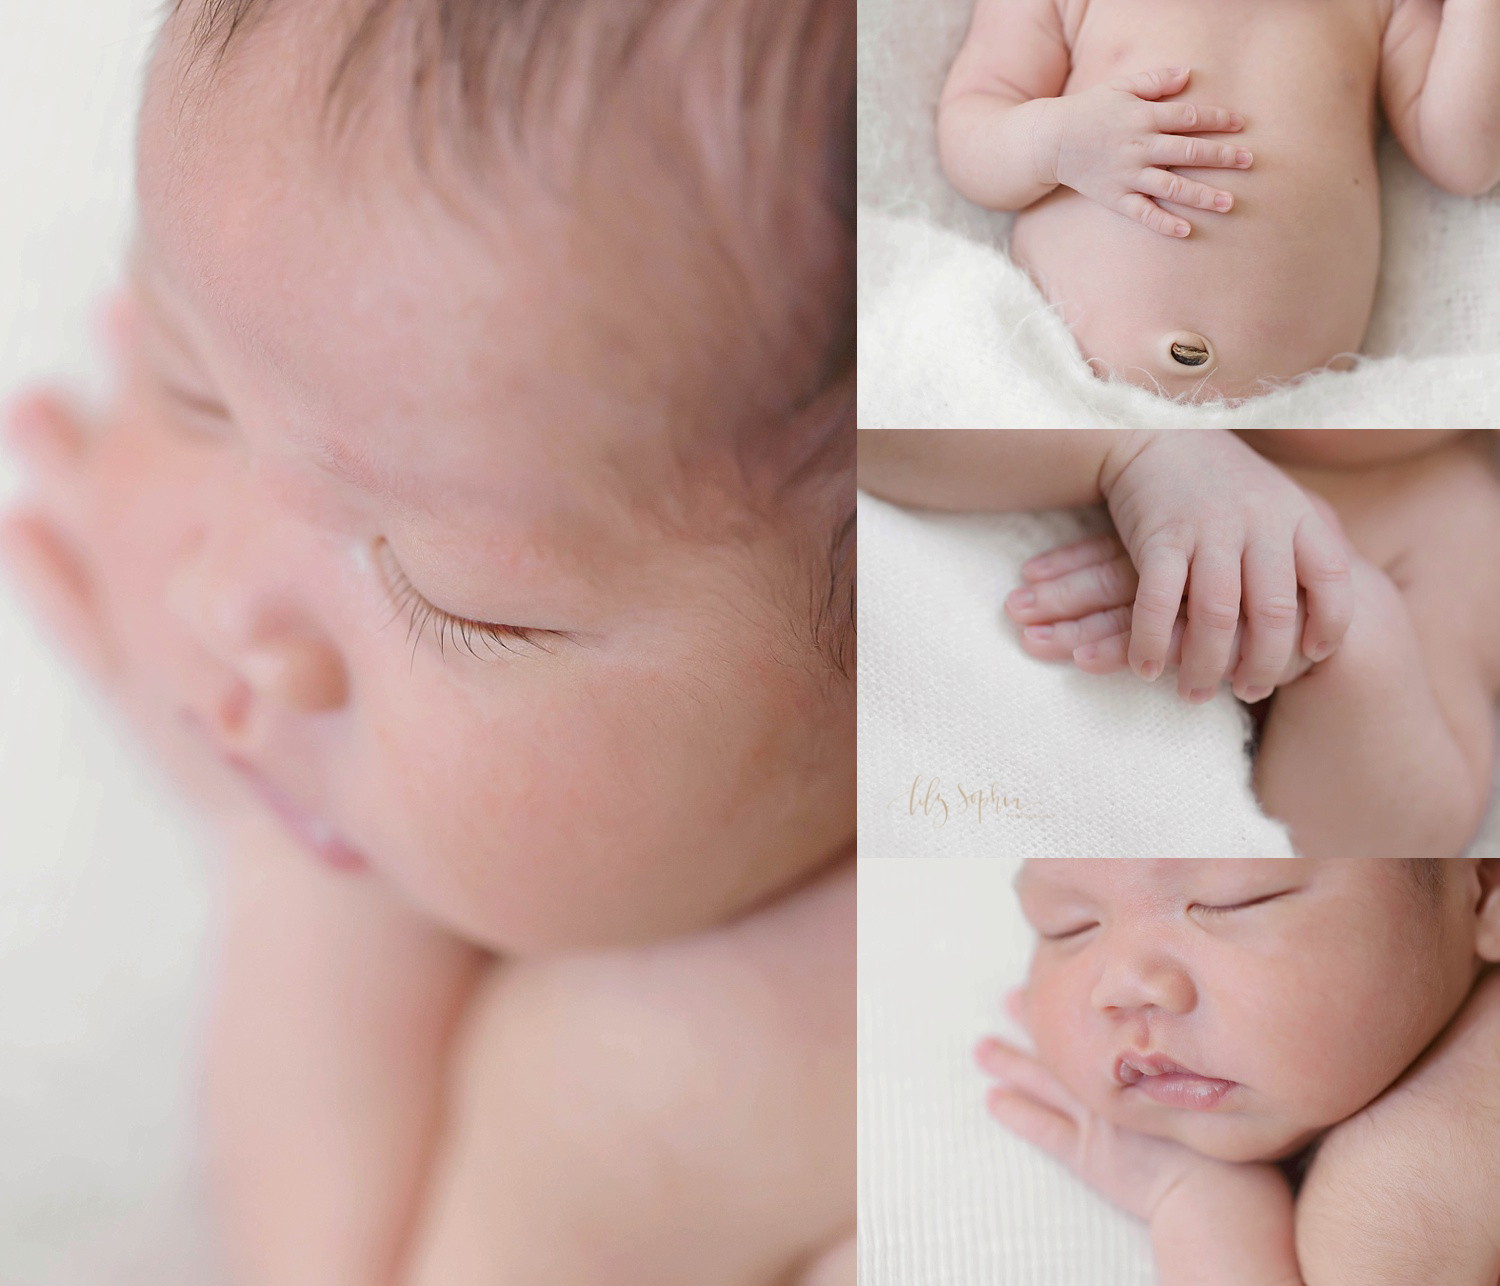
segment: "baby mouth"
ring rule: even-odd
[[[1131,1053],[1117,1058],[1113,1078],[1122,1089],[1134,1089],[1161,1105],[1192,1110],[1206,1110],[1216,1107],[1237,1085],[1232,1081],[1207,1077],[1162,1056]]]

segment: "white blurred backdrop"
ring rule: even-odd
[[[215,1280],[192,1135],[196,1045],[209,927],[210,868],[201,841],[126,738],[20,608],[8,584],[0,584],[0,1286],[207,1286]],[[160,12],[156,0],[4,0],[0,5],[0,398],[39,379],[58,379],[95,401],[107,387],[107,368],[90,327],[94,301],[118,279],[132,221],[132,144],[143,64]],[[8,503],[19,481],[13,463],[0,452],[0,506]]]

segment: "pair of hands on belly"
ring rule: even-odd
[[[1101,471],[1100,484],[1117,532],[1049,551],[1028,561],[1021,569],[1026,584],[1006,598],[1005,612],[1022,627],[1022,647],[1041,659],[1069,659],[1089,673],[1106,674],[1128,667],[1150,682],[1177,663],[1179,695],[1196,702],[1208,700],[1227,676],[1241,700],[1255,702],[1333,653],[1346,632],[1354,609],[1348,549],[1332,510],[1227,430],[1182,430],[1124,435]]]

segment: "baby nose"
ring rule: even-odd
[[[298,713],[324,713],[341,707],[348,701],[348,675],[342,655],[332,641],[310,622],[293,615],[269,598],[216,576],[211,568],[201,563],[183,570],[169,586],[168,607],[185,624],[201,646],[230,669],[248,692]]]
[[[1216,357],[1213,347],[1207,338],[1194,332],[1176,331],[1165,336],[1161,342],[1159,351],[1162,362],[1169,371],[1176,374],[1207,374],[1216,364]]]
[[[1196,1004],[1196,990],[1187,972],[1177,963],[1162,956],[1133,953],[1115,955],[1107,963],[1094,988],[1091,1000],[1097,1010],[1104,1012],[1156,1008],[1175,1013],[1186,1013]]]

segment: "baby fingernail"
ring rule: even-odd
[[[1316,663],[1327,659],[1334,651],[1334,645],[1325,641],[1319,643],[1308,652],[1309,659]]]
[[[1028,589],[1019,589],[1008,595],[1007,602],[1011,607],[1019,609],[1026,609],[1034,606],[1036,600],[1034,592]]]
[[[1026,636],[1035,640],[1048,640],[1054,632],[1054,627],[1050,625],[1033,625],[1025,628],[1023,632]]]
[[[1188,700],[1193,704],[1199,704],[1205,702],[1210,699],[1213,694],[1213,690],[1209,688],[1199,688],[1190,690]]]
[[[1232,197],[1226,193],[1218,193],[1214,198],[1214,206],[1217,210],[1226,211],[1232,206]]]
[[[1251,704],[1261,701],[1271,694],[1272,689],[1267,686],[1254,686],[1245,688],[1241,699],[1247,704]]]
[[[1142,665],[1141,672],[1141,677],[1147,681],[1154,681],[1162,672],[1162,664],[1155,661],[1148,661]]]
[[[1097,645],[1093,644],[1088,644],[1075,649],[1073,653],[1074,659],[1078,661],[1088,661],[1094,659],[1098,651]]]
[[[1237,149],[1236,154],[1236,165],[1242,168],[1247,167],[1251,164],[1253,159],[1252,154],[1249,150],[1243,149]]]
[[[1180,237],[1186,237],[1190,232],[1190,225],[1184,222],[1181,222],[1175,225],[1174,234]]]
[[[1238,129],[1242,127],[1244,123],[1243,117],[1237,113],[1231,113],[1229,119],[1230,129]]]

